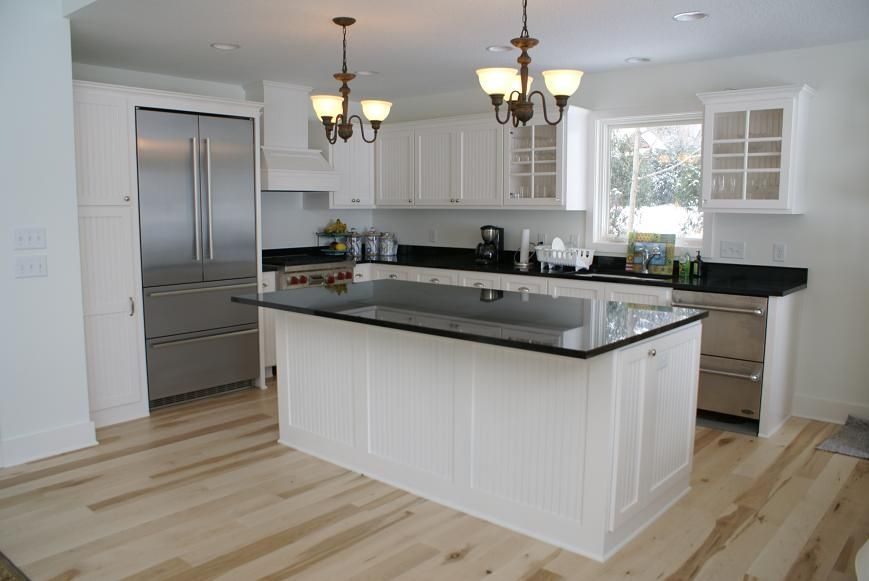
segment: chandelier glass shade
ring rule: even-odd
[[[527,0],[523,0],[523,26],[520,36],[511,40],[511,44],[522,51],[517,61],[520,66],[518,70],[513,68],[483,68],[476,71],[481,87],[490,97],[495,110],[496,120],[503,125],[511,121],[513,126],[524,125],[534,116],[534,106],[530,99],[539,96],[545,122],[551,125],[557,125],[561,120],[569,97],[574,94],[579,87],[584,71],[563,69],[542,71],[547,90],[554,96],[559,115],[557,119],[549,120],[546,108],[546,98],[542,92],[530,90],[533,79],[528,73],[528,66],[532,61],[527,51],[540,43],[537,39],[530,37],[527,27]],[[507,115],[502,119],[500,113],[500,108],[507,101]]]
[[[337,25],[342,27],[343,35],[343,55],[341,72],[332,76],[341,83],[339,90],[340,96],[332,95],[311,95],[311,101],[316,114],[322,121],[329,143],[334,145],[340,137],[345,143],[353,136],[353,120],[358,121],[361,138],[367,143],[371,143],[375,141],[382,122],[388,116],[392,103],[387,101],[375,100],[364,100],[360,102],[363,113],[368,120],[374,132],[372,138],[368,139],[365,134],[363,120],[357,115],[348,115],[350,89],[348,83],[354,79],[356,75],[347,71],[347,28],[355,23],[355,19],[348,17],[336,17],[332,21]]]

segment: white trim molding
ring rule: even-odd
[[[0,467],[9,467],[44,458],[97,445],[94,422],[88,421],[15,437],[0,441]]]
[[[801,394],[795,394],[793,401],[793,415],[803,418],[840,424],[844,423],[848,415],[852,415],[862,418],[869,418],[869,405],[852,402],[833,400]]]

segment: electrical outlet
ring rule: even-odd
[[[720,258],[731,259],[744,259],[745,255],[745,241],[720,241]]]
[[[47,276],[47,255],[37,255],[24,255],[16,256],[15,265],[15,278],[42,277]]]
[[[773,243],[773,261],[780,262],[784,262],[786,259],[786,253],[787,247],[785,243],[779,243]]]
[[[19,250],[42,249],[46,248],[46,229],[41,227],[36,227],[32,228],[19,228],[14,231],[14,241],[13,250]]]
[[[437,229],[434,228],[429,230],[429,241],[432,242],[438,242],[438,233]]]

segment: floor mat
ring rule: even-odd
[[[838,453],[863,459],[869,459],[869,420],[859,418],[849,415],[845,423],[837,433],[820,444],[817,449]]]

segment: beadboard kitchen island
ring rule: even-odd
[[[235,297],[235,301],[276,310],[277,375],[281,443],[457,509],[598,560],[605,560],[689,490],[693,448],[701,327],[704,311],[387,280]]]

